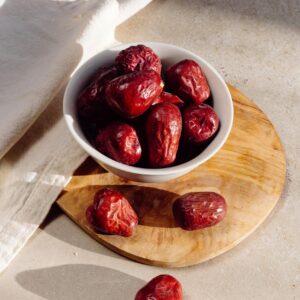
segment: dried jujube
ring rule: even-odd
[[[152,104],[153,105],[160,103],[167,102],[175,104],[179,106],[180,107],[184,105],[184,101],[183,101],[177,96],[173,94],[163,91],[162,91],[160,95],[156,98]]]
[[[138,222],[138,218],[134,210],[128,201],[123,194],[118,191],[109,188],[105,188],[100,190],[95,194],[93,204],[87,208],[86,212],[86,216],[89,223],[99,232],[123,236],[128,237],[132,235],[134,228]]]
[[[166,102],[157,104],[152,107],[146,120],[146,131],[148,146],[148,152],[149,164],[153,167],[162,167],[167,166],[171,164],[175,161],[182,129],[182,121],[181,114],[179,108],[175,105],[171,103]]]
[[[134,128],[126,123],[118,122],[114,122],[109,125],[100,131],[96,138],[96,148],[102,153],[119,162],[129,165],[133,165],[138,162],[141,156],[142,152],[141,146],[136,132]]]
[[[137,71],[123,75],[109,82],[106,88],[106,101],[113,110],[122,116],[128,118],[133,118],[141,115],[151,106],[154,101],[161,93],[163,86],[162,80],[159,74],[152,70],[147,71]]]
[[[167,86],[171,91],[182,99],[186,101],[191,101],[197,103],[201,103],[208,99],[210,95],[210,89],[206,78],[199,64],[192,60],[185,59],[174,65],[169,68],[166,72],[166,78]]]
[[[79,95],[77,101],[77,109],[79,116],[83,118],[85,121],[94,122],[100,119],[104,116],[103,111],[103,106],[105,106],[105,98],[104,91],[107,83],[118,76],[119,72],[115,66],[107,67],[100,68],[91,80],[91,81],[83,90]]]
[[[156,55],[152,49],[143,45],[138,45],[134,46],[131,46],[121,51],[118,55],[115,60],[116,64],[120,70],[124,73],[129,73],[135,71],[153,70],[159,74],[161,73],[161,63],[160,58]]]
[[[225,199],[220,195],[216,193],[212,192],[192,192],[181,196],[174,201],[173,206],[173,214],[177,222],[183,229],[188,230],[194,230],[201,229],[215,225],[223,220],[226,214],[227,207]]]
[[[183,117],[183,134],[186,140],[196,143],[201,143],[206,141],[212,137],[217,131],[219,126],[219,119],[213,108],[208,105],[204,104],[192,104],[185,108],[182,115]]]
[[[170,275],[159,275],[154,278],[149,282],[141,289],[138,292],[135,297],[135,300],[182,300],[183,295],[181,283],[177,279]]]

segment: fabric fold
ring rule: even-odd
[[[53,202],[69,179],[74,169],[78,167],[87,155],[70,136],[62,117],[62,98],[66,82],[74,69],[98,52],[115,44],[114,33],[116,25],[135,13],[151,1],[124,0],[56,1],[7,0],[0,8],[0,40],[0,63],[1,67],[0,82],[1,91],[0,106],[0,158],[0,197],[0,272],[4,269],[22,248],[46,216]]]

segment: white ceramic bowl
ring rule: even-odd
[[[226,84],[217,71],[208,63],[200,57],[187,50],[173,45],[155,42],[139,42],[141,43],[123,44],[95,55],[78,69],[74,74],[68,84],[64,96],[63,110],[66,123],[71,133],[80,146],[102,166],[107,170],[123,178],[135,181],[148,182],[157,182],[166,181],[184,175],[209,159],[222,147],[229,135],[233,121],[233,105],[231,96]],[[161,58],[164,69],[184,59],[192,59],[198,62],[206,76],[210,86],[214,102],[214,108],[220,120],[221,127],[214,139],[203,152],[193,159],[185,163],[175,166],[157,169],[143,168],[126,165],[113,160],[97,151],[89,142],[81,130],[78,120],[76,110],[76,99],[78,94],[86,84],[88,79],[95,73],[100,66],[104,66],[112,64],[118,52],[132,45],[138,44],[144,44],[152,48],[157,55]]]

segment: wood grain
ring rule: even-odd
[[[151,184],[137,183],[124,180],[112,174],[104,172],[98,165],[90,160],[86,161],[76,172],[63,195],[57,200],[58,204],[68,216],[90,235],[102,244],[114,251],[129,258],[146,264],[169,267],[180,267],[193,265],[210,259],[232,248],[254,231],[267,217],[278,201],[284,185],[286,168],[284,152],[279,138],[271,123],[263,112],[243,94],[231,86],[229,86],[234,101],[235,115],[233,128],[228,140],[221,150],[211,159],[192,172],[182,177],[168,182]],[[108,185],[123,191],[134,206],[140,218],[140,222],[133,236],[129,238],[99,234],[95,233],[85,219],[85,210],[92,201],[94,192],[99,188]],[[228,212],[224,220],[216,226],[202,230],[188,232],[181,229],[174,223],[171,211],[172,203],[177,195],[192,191],[215,191],[221,194],[226,198],[228,205]]]

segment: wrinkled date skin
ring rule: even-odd
[[[167,166],[171,164],[175,161],[182,129],[182,120],[180,111],[178,107],[174,104],[165,102],[166,103],[160,103],[152,107],[152,108],[146,120],[146,131],[148,146],[148,152],[149,164],[153,167],[162,167]]]
[[[194,192],[192,193],[188,193],[176,199],[173,205],[173,214],[175,219],[180,226],[181,227],[186,230],[195,230],[204,228],[209,227],[215,225],[223,220],[226,214],[227,207],[225,199],[220,195],[216,193],[212,192]]]
[[[115,60],[116,64],[120,70],[124,73],[129,73],[135,71],[152,70],[160,74],[161,72],[162,65],[159,57],[154,53],[152,49],[143,45],[136,45],[123,50],[119,53]]]
[[[160,275],[155,277],[140,290],[138,292],[135,297],[135,300],[182,300],[183,298],[182,293],[183,295],[182,288],[180,282],[170,275]]]
[[[210,95],[210,89],[207,80],[200,67],[195,61],[191,60],[183,60],[169,68],[166,72],[166,80],[168,88],[175,94],[185,101],[191,101],[197,103],[201,103],[208,99]]]
[[[138,162],[141,157],[142,151],[138,136],[134,128],[128,124],[119,122],[114,122],[109,125],[99,132],[96,138],[96,148],[102,153],[119,162],[129,165],[133,165]]]
[[[77,110],[80,116],[86,121],[92,122],[96,122],[107,114],[107,106],[103,111],[102,106],[105,105],[104,93],[106,84],[111,80],[115,78],[119,75],[118,71],[116,67],[112,66],[113,67],[106,67],[100,68],[96,74],[92,79],[90,83],[79,95],[77,102]]]
[[[106,188],[105,188],[98,191],[95,195],[93,204],[89,206],[86,212],[86,217],[89,222],[97,231],[105,233],[123,236],[128,237],[132,235],[134,228],[138,222],[138,218],[135,212],[126,198],[120,192]]]
[[[183,134],[186,139],[191,142],[196,143],[201,143],[206,141],[212,137],[217,131],[219,127],[219,119],[212,107],[205,104],[190,104],[183,112]]]
[[[161,93],[163,85],[160,75],[154,71],[150,71],[134,72],[118,77],[110,82],[108,84],[106,88],[106,98],[107,102],[114,111],[124,117],[133,118],[141,115],[151,106],[153,102]]]
[[[162,91],[160,95],[156,98],[152,104],[153,105],[160,103],[167,102],[172,103],[179,106],[180,107],[184,106],[185,103],[180,98],[173,94],[163,91]]]

